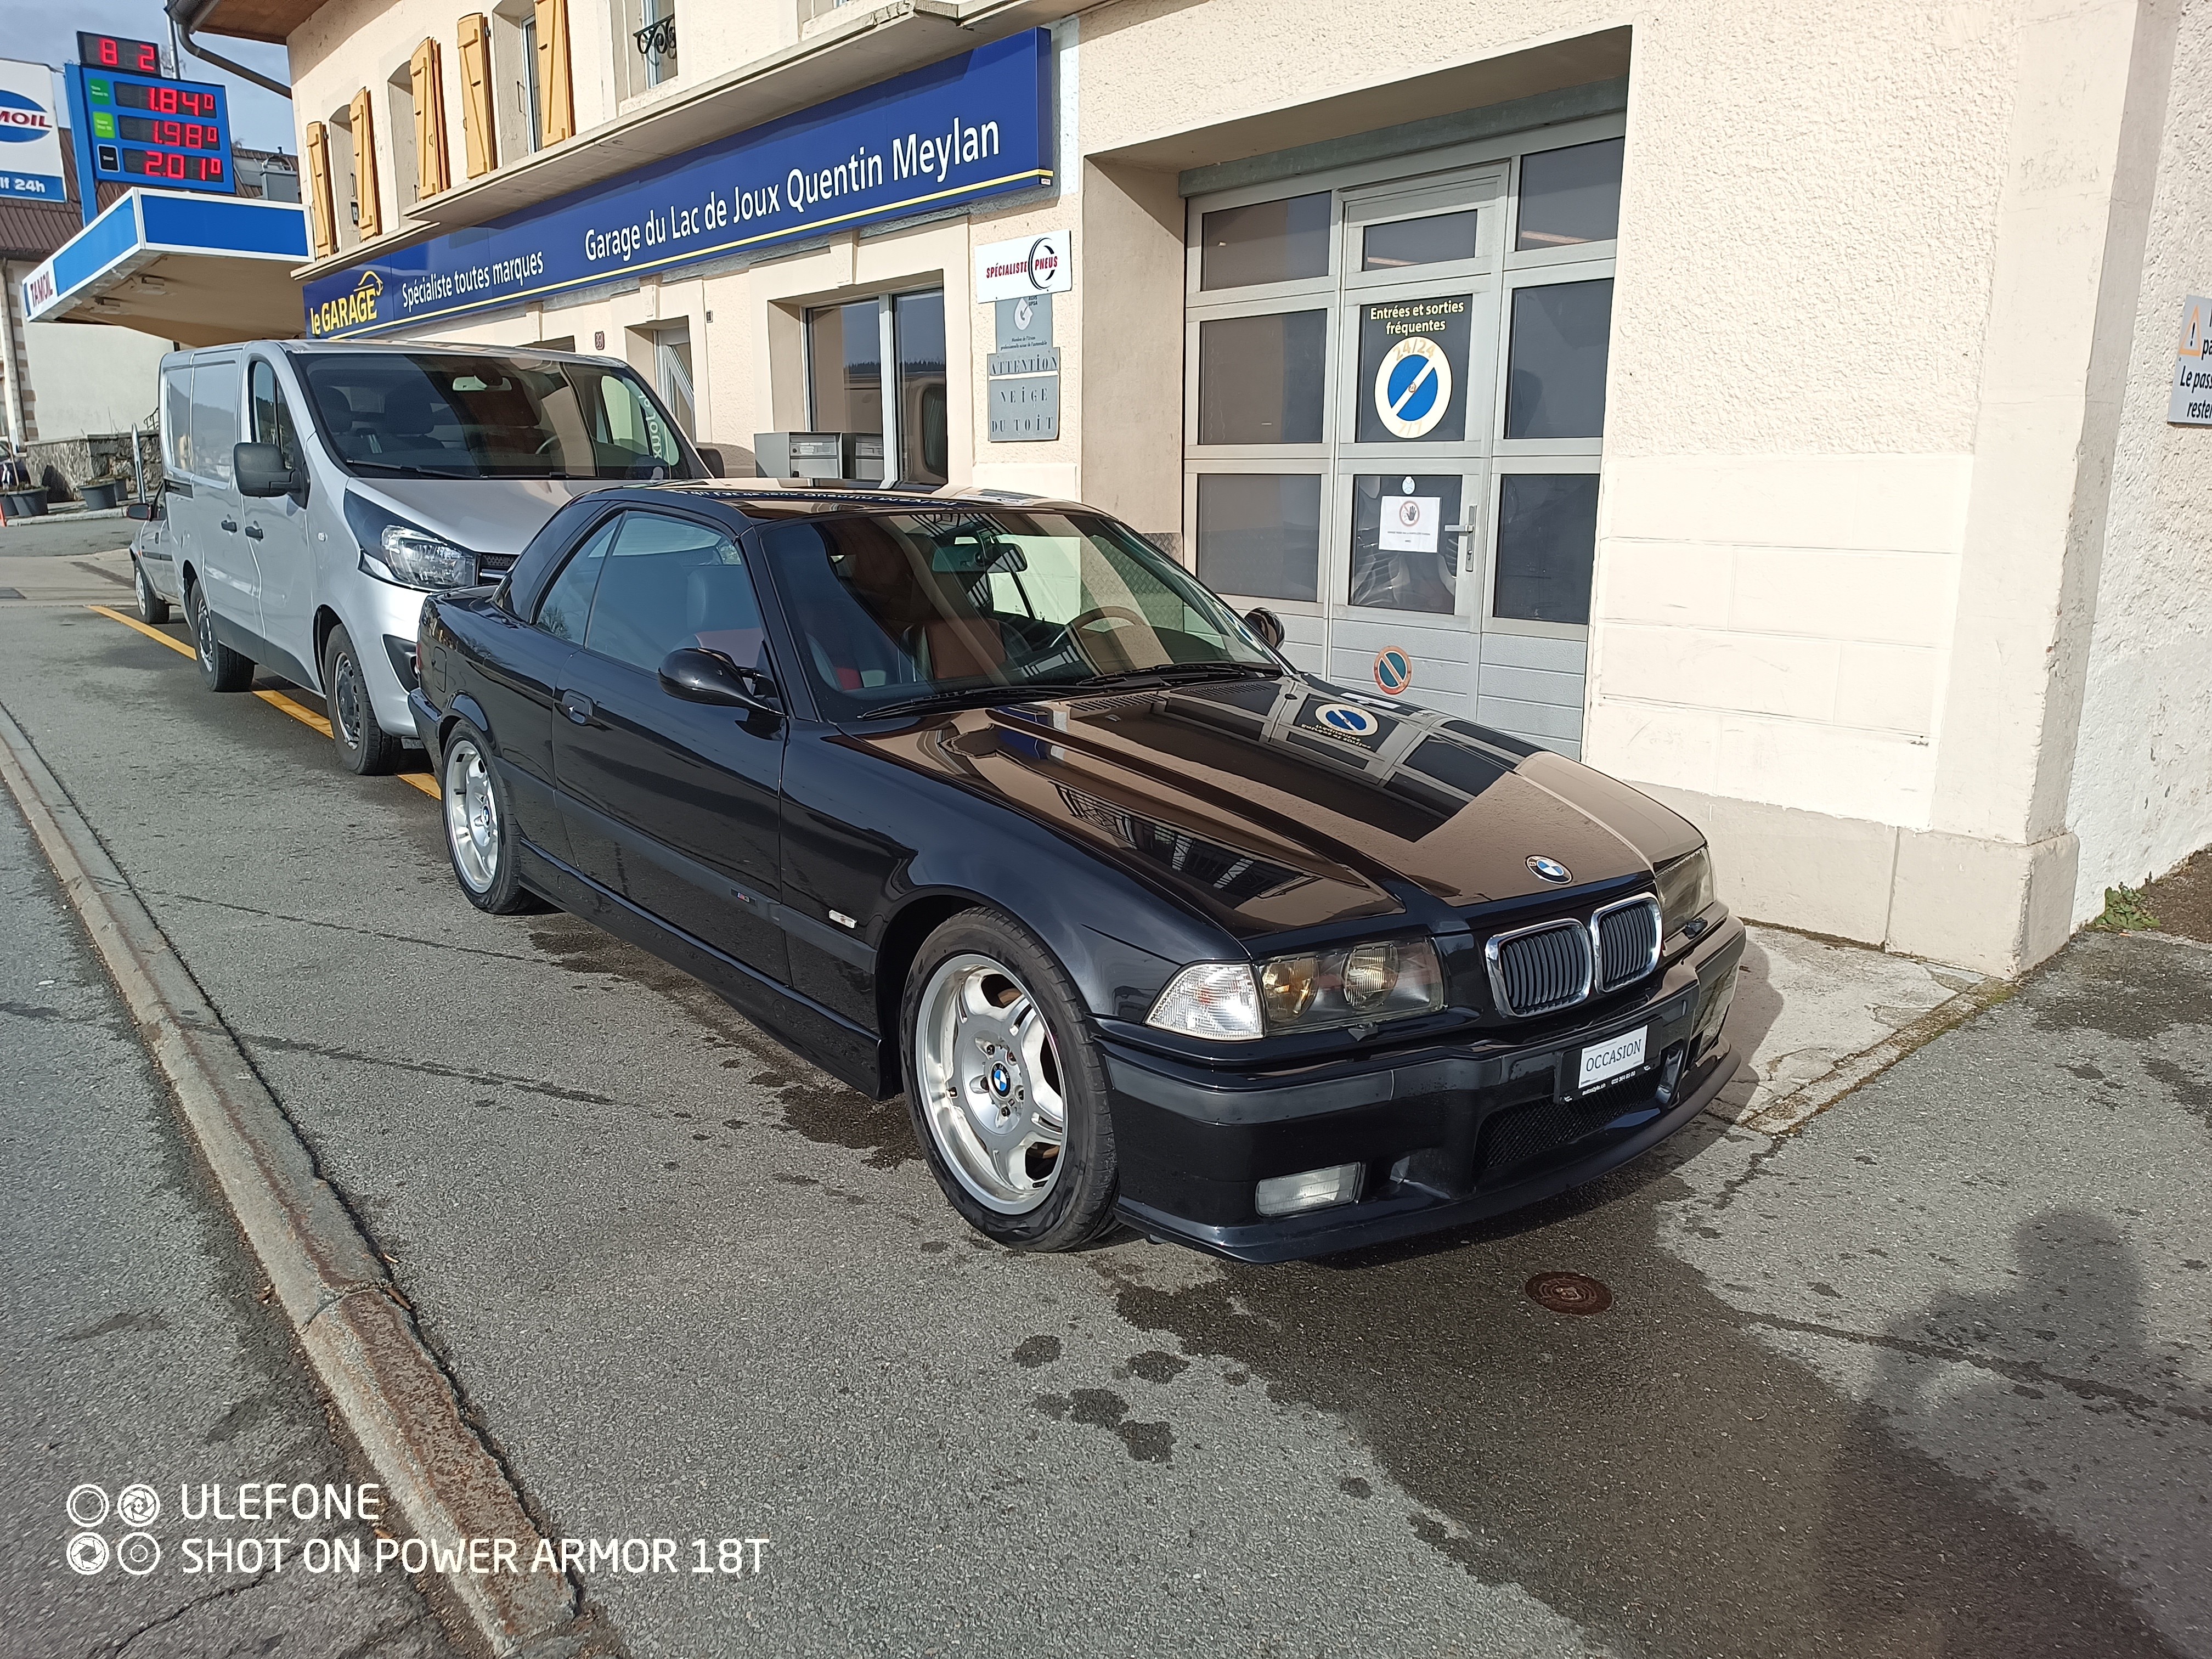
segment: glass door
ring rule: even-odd
[[[1504,168],[1496,167],[1403,185],[1346,192],[1340,223],[1338,396],[1328,595],[1328,667],[1333,681],[1469,709],[1476,696],[1495,368]]]

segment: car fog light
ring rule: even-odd
[[[1358,1198],[1362,1164],[1348,1164],[1259,1181],[1255,1192],[1255,1209],[1264,1216],[1282,1216],[1352,1202]]]

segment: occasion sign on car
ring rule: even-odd
[[[365,336],[590,284],[752,250],[1051,182],[1050,35],[1038,28],[763,125],[479,228],[434,239],[307,284],[307,329],[314,338]]]
[[[60,123],[55,118],[52,90],[52,71],[46,64],[0,59],[0,197],[64,203],[67,198],[59,137]]]

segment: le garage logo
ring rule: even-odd
[[[24,94],[0,88],[0,143],[33,141],[52,131],[52,118],[43,106]]]

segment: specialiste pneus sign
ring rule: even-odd
[[[305,297],[309,336],[319,338],[373,335],[651,270],[659,270],[1049,182],[1053,176],[1049,33],[1040,27],[471,229],[439,237],[308,283]]]

